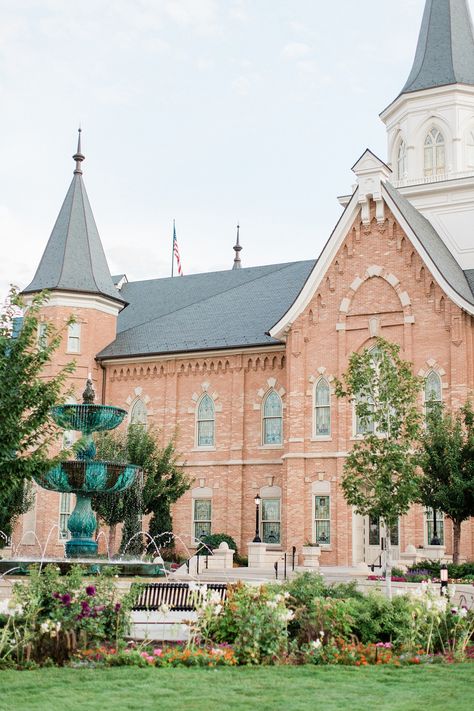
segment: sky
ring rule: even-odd
[[[316,258],[342,213],[336,197],[351,192],[355,177],[350,168],[367,147],[386,160],[386,133],[378,114],[397,96],[408,76],[414,56],[425,0],[338,0],[89,0],[0,0],[0,296],[5,297],[10,282],[24,288],[32,279],[73,175],[78,124],[82,126],[84,180],[112,274],[126,273],[130,281],[171,275],[172,222],[174,218],[184,274],[231,268],[237,221],[240,225],[243,267]]]

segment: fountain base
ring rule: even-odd
[[[98,545],[97,542],[91,539],[83,538],[74,538],[66,542],[65,549],[65,554],[67,559],[88,558],[97,556]]]

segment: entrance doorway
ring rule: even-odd
[[[386,529],[382,520],[370,517],[365,517],[365,562],[369,565],[379,563],[379,557],[382,551],[385,550],[386,542]],[[399,559],[399,523],[392,532],[391,538],[392,560],[395,561]],[[382,563],[384,562],[382,555]]]

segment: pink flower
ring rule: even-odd
[[[153,650],[154,657],[155,656],[161,656],[162,654],[162,649],[158,648],[157,648]]]

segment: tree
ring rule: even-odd
[[[55,329],[51,323],[40,320],[41,310],[48,298],[46,292],[35,296],[27,307],[16,289],[12,287],[6,304],[0,316],[0,413],[0,509],[6,518],[9,506],[13,517],[22,512],[26,503],[23,499],[24,484],[36,474],[46,473],[63,455],[52,459],[50,450],[59,432],[50,415],[50,408],[63,400],[66,378],[74,369],[75,363],[70,363],[63,367],[54,375],[44,374],[61,342],[64,329]]]
[[[474,514],[474,413],[469,400],[455,415],[445,412],[442,406],[430,407],[427,418],[427,426],[422,436],[422,446],[420,452],[420,465],[423,471],[420,481],[420,494],[419,501],[425,506],[444,513],[453,523],[453,563],[457,564],[459,560],[459,549],[462,523]]]
[[[109,554],[114,555],[116,547],[116,528],[119,523],[123,523],[121,551],[137,554],[144,548],[141,537],[136,535],[141,529],[141,515],[152,513],[152,520],[162,520],[162,512],[168,510],[167,524],[172,524],[169,510],[170,504],[177,500],[190,486],[189,478],[177,467],[174,440],[170,441],[164,449],[159,448],[157,432],[152,428],[147,430],[140,425],[132,425],[126,430],[101,433],[96,436],[97,458],[106,460],[139,465],[143,472],[143,479],[121,494],[97,494],[92,501],[92,506],[99,516],[109,527]],[[163,531],[154,531],[149,533],[154,537]]]
[[[31,485],[27,482],[19,482],[7,493],[0,492],[0,549],[5,547],[12,534],[16,522],[19,516],[27,512],[33,504],[34,500],[34,493]]]
[[[412,374],[412,365],[399,357],[400,347],[379,338],[374,348],[351,354],[348,368],[343,377],[344,383],[336,382],[336,395],[353,401],[359,425],[360,440],[355,443],[345,462],[342,488],[347,502],[355,507],[356,513],[383,521],[386,531],[385,568],[387,595],[391,598],[391,538],[400,516],[405,514],[418,495],[417,462],[414,450],[419,435],[421,416],[417,406],[417,400],[422,380]]]

